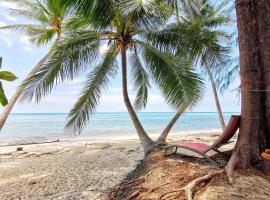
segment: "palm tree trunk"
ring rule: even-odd
[[[209,80],[210,80],[213,92],[216,106],[221,127],[223,131],[227,128],[226,127],[225,121],[223,116],[221,107],[217,91],[213,77],[209,67],[208,66],[204,67],[206,68],[209,78]]]
[[[127,62],[126,53],[127,47],[123,45],[122,44],[121,50],[122,70],[122,84],[123,96],[125,104],[132,121],[134,125],[136,130],[144,149],[145,154],[147,154],[152,148],[154,144],[153,140],[148,136],[141,124],[133,108],[128,95],[127,82]]]
[[[188,104],[185,105],[187,106],[185,106],[177,112],[176,113],[165,129],[163,131],[159,137],[158,136],[157,142],[160,143],[166,143],[166,139],[167,139],[169,133],[175,124],[182,114],[187,108],[189,106],[189,102]]]
[[[264,141],[266,141],[268,134],[266,128],[266,124],[269,123],[269,119],[265,110],[268,106],[265,101],[265,97],[267,94],[265,91],[266,87],[269,83],[269,76],[265,77],[265,72],[269,70],[270,64],[269,60],[270,32],[269,24],[270,16],[270,0],[236,0],[236,9],[238,26],[240,57],[241,94],[241,125],[238,140],[235,146],[233,154],[226,167],[227,174],[230,180],[232,180],[235,167],[243,169],[247,169],[251,167],[252,162],[260,160],[260,152],[270,146],[265,146]]]
[[[3,111],[0,117],[0,130],[2,129],[9,115],[9,114],[20,97],[24,89],[23,84],[22,85],[18,87],[16,91],[11,98],[6,106],[5,106]],[[44,63],[47,58],[48,54],[31,70],[31,71],[28,75],[26,79],[25,80],[31,76],[31,75],[37,71],[41,64],[42,65]]]
[[[50,50],[37,64],[30,72],[27,76],[25,80],[23,82],[17,89],[16,91],[9,101],[7,105],[5,106],[3,111],[0,117],[0,130],[2,129],[11,111],[16,103],[20,97],[24,90],[24,86],[23,85],[26,80],[39,69],[39,68],[47,59],[50,53]],[[56,39],[52,45],[52,47],[55,45],[57,45],[61,38],[61,32],[59,32]]]
[[[178,24],[180,23],[180,20],[178,8],[177,0],[174,0],[174,6],[176,18],[177,25]]]

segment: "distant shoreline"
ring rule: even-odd
[[[12,113],[9,115],[51,115],[49,114],[58,115],[66,115],[69,113],[55,112],[38,112],[34,113],[28,112],[30,113]],[[128,114],[128,112],[98,112],[93,115],[98,114]],[[138,114],[145,114],[150,113],[148,114],[159,113],[176,113],[174,112],[138,112]],[[194,114],[192,113],[197,114],[208,113],[213,114],[218,112],[184,112],[187,114]],[[240,112],[224,112],[222,113],[229,114],[240,114]]]

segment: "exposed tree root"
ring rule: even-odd
[[[140,195],[142,192],[146,192],[148,190],[146,189],[142,188],[140,189],[135,191],[129,196],[124,200],[131,200],[136,197]]]
[[[215,176],[223,173],[226,171],[223,169],[221,170],[219,170],[211,172],[207,174],[192,181],[186,185],[184,189],[185,189],[185,194],[186,200],[193,200],[194,192],[195,188],[198,186],[203,182],[208,181],[214,177]]]
[[[270,193],[270,187],[268,183],[269,180],[265,178],[260,173],[256,175],[254,171],[248,172],[244,170],[243,174],[238,174],[235,181],[240,184],[233,184],[231,187],[226,180],[226,176],[227,170],[231,170],[232,176],[236,165],[243,163],[239,160],[239,152],[235,151],[233,156],[225,169],[219,169],[202,159],[191,158],[178,155],[174,155],[169,157],[164,157],[164,153],[156,151],[150,154],[128,175],[125,181],[115,187],[107,193],[106,200],[148,200],[152,199],[167,200],[190,200],[195,198],[202,199],[217,199],[221,192],[225,200],[226,199],[239,198],[239,200],[243,197],[252,197],[249,199],[256,199],[257,194],[251,189],[253,188],[252,184],[246,188],[248,182],[255,183],[252,177],[254,177],[263,184],[267,192],[263,191],[258,185],[256,190],[260,191],[260,195],[267,198]],[[235,195],[235,190],[240,191],[237,195],[240,197],[234,197]],[[217,187],[217,191],[212,191],[213,187]]]
[[[233,178],[235,168],[237,163],[239,160],[238,154],[235,152],[234,152],[231,157],[228,163],[225,168],[226,173],[229,181],[231,184],[234,182],[234,176]]]
[[[143,195],[142,195],[141,199],[146,199],[147,196],[152,193],[160,189],[162,189],[163,186],[170,184],[171,183],[164,183],[166,184],[159,185],[159,186],[154,188],[149,191],[148,191]]]
[[[118,195],[117,194],[121,191],[124,190],[131,185],[138,185],[144,182],[145,182],[145,177],[140,177],[142,178],[139,178],[135,180],[129,181],[130,182],[125,181],[119,184],[119,185],[116,190],[112,190],[109,195],[109,199],[117,199],[114,197]],[[134,193],[133,195],[135,195]]]
[[[184,190],[185,190],[185,188],[181,188],[181,189],[170,191],[165,193],[161,195],[160,200],[167,200],[172,197],[176,197],[174,196],[178,195],[178,193]]]

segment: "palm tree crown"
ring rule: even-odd
[[[68,24],[70,23],[71,19],[68,5],[64,3],[64,0],[60,0],[56,1],[52,0],[8,0],[9,2],[13,2],[17,4],[18,8],[14,8],[10,9],[10,13],[14,15],[22,16],[34,22],[30,24],[15,24],[2,27],[0,29],[9,29],[16,32],[22,33],[27,35],[33,43],[39,46],[46,44],[54,40],[57,35],[59,38],[61,34]],[[7,0],[0,0],[3,1],[7,1]]]
[[[189,51],[191,42],[194,45],[204,46],[203,41],[197,40],[189,36],[190,30],[183,31],[180,35],[177,29],[172,32],[169,31],[170,28],[164,29],[167,20],[170,15],[168,6],[160,1],[150,1],[150,3],[143,1],[135,1],[128,0],[124,1],[96,1],[92,6],[90,1],[83,1],[88,3],[77,4],[78,10],[84,14],[80,21],[85,24],[83,27],[71,32],[63,38],[54,50],[53,54],[43,67],[28,81],[23,97],[24,100],[31,100],[34,96],[38,102],[42,96],[48,93],[59,80],[73,79],[77,75],[83,72],[91,66],[90,71],[79,99],[70,112],[67,127],[72,132],[80,132],[97,106],[102,90],[107,87],[109,80],[115,76],[118,68],[117,61],[117,57],[121,51],[121,58],[126,55],[128,49],[129,62],[132,72],[132,77],[137,95],[135,101],[135,107],[138,109],[144,108],[147,102],[148,91],[150,84],[149,77],[157,84],[166,100],[173,108],[179,109],[188,102],[197,103],[201,96],[202,92],[202,84],[200,79],[193,71],[187,62],[183,62],[180,57],[173,56],[174,46],[172,43],[182,44],[181,50]],[[99,53],[99,49],[102,44],[108,44],[108,51],[101,57]],[[100,8],[106,8],[104,11]],[[171,40],[167,44],[166,41]]]

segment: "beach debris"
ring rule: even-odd
[[[19,151],[23,151],[23,147],[17,147],[17,149],[15,150]]]
[[[210,180],[214,177],[220,174],[222,174],[226,171],[223,169],[219,170],[217,170],[209,173],[201,177],[195,179],[189,183],[185,186],[185,196],[186,200],[193,200],[194,195],[195,197],[195,188],[197,188],[196,190],[198,190],[198,188],[197,187],[203,183]]]

